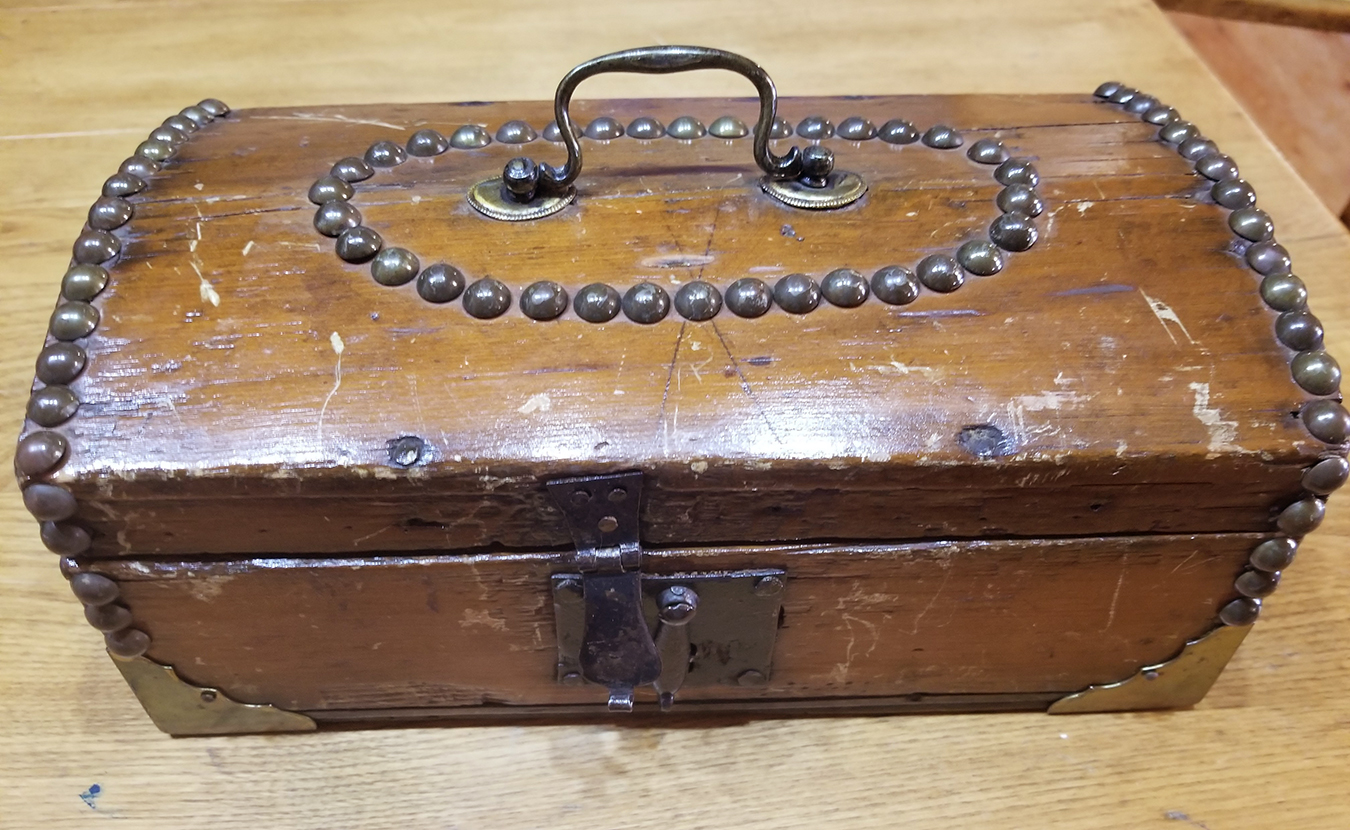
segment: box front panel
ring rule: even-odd
[[[1142,666],[1164,662],[1215,625],[1217,611],[1234,596],[1232,584],[1260,536],[1234,534],[858,546],[750,547],[648,551],[643,570],[654,575],[782,567],[787,575],[771,673],[762,686],[718,685],[682,688],[676,701],[740,701],[748,710],[775,701],[917,695],[1056,696],[1129,677]],[[190,684],[219,688],[233,699],[305,712],[315,717],[409,709],[593,704],[602,710],[606,691],[596,685],[567,686],[557,682],[558,644],[549,575],[567,569],[560,554],[390,557],[343,560],[259,559],[210,562],[90,561],[78,568],[114,577],[138,627],[150,635],[149,659],[171,666]],[[639,689],[639,707],[655,697]]]

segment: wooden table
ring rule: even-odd
[[[1205,702],[1187,712],[1063,717],[1036,714],[777,720],[677,729],[612,726],[458,727],[173,740],[154,730],[88,628],[7,475],[0,489],[0,828],[66,827],[117,817],[133,827],[497,828],[516,827],[822,827],[1345,828],[1350,821],[1350,570],[1344,551],[1350,519],[1338,506],[1308,543],[1253,634]],[[236,106],[547,97],[566,68],[609,50],[653,42],[697,42],[739,51],[762,61],[786,94],[997,92],[1087,92],[1107,78],[1120,78],[1174,104],[1240,161],[1311,290],[1334,352],[1349,353],[1350,289],[1343,281],[1350,237],[1286,166],[1148,0],[936,3],[674,2],[517,3],[497,11],[482,3],[235,0],[229,4],[84,1],[0,10],[0,182],[0,309],[0,435],[16,435],[35,357],[72,241],[102,179],[163,116],[210,94]],[[723,72],[675,78],[608,77],[589,83],[583,94],[745,94],[742,83]]]
[[[1170,10],[1226,18],[1335,31],[1350,31],[1350,3],[1345,0],[1156,0],[1160,6]]]

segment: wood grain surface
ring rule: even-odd
[[[88,349],[90,366],[72,386],[84,405],[66,426],[72,456],[55,477],[78,495],[97,556],[378,551],[567,545],[570,536],[542,488],[548,478],[639,468],[645,472],[643,539],[653,544],[1267,530],[1271,514],[1298,496],[1300,471],[1325,450],[1293,415],[1304,402],[1252,272],[1204,178],[1139,119],[1084,95],[784,99],[778,112],[793,123],[811,114],[952,125],[974,141],[995,136],[1016,156],[1036,159],[1045,203],[1039,242],[995,275],[897,307],[880,302],[742,319],[727,311],[708,321],[588,323],[570,312],[542,323],[514,308],[489,321],[371,280],[368,265],[344,264],[312,226],[306,189],[337,160],[425,126],[449,135],[463,123],[548,122],[549,103],[240,110],[196,133],[135,204]],[[839,164],[870,183],[864,200],[841,211],[793,211],[761,193],[747,141],[626,139],[589,145],[576,204],[543,221],[504,224],[478,216],[463,194],[521,152],[557,158],[557,144],[502,144],[409,161],[358,184],[353,203],[388,243],[504,283],[517,298],[530,283],[549,278],[574,294],[588,283],[681,285],[701,278],[725,290],[735,279],[855,269],[865,275],[986,237],[1001,185],[963,151],[828,139]],[[577,105],[581,124],[595,118],[754,116],[752,101],[675,99]],[[990,425],[1002,434],[997,461],[981,461],[958,440],[969,425]],[[404,471],[389,463],[389,445],[409,434],[425,441],[424,460]]]
[[[408,729],[247,738],[169,739],[153,729],[88,627],[6,476],[0,511],[0,782],[0,827],[67,827],[115,818],[132,827],[639,827],[676,822],[689,827],[1065,827],[1342,828],[1346,825],[1345,760],[1350,753],[1350,615],[1345,608],[1350,576],[1343,549],[1350,530],[1335,499],[1322,531],[1311,537],[1260,621],[1210,696],[1191,712],[1054,718],[1036,714],[879,718],[769,719],[662,727],[613,725]],[[1274,152],[1151,4],[1136,0],[1091,4],[1062,2],[870,3],[743,5],[694,1],[661,3],[522,4],[507,11],[469,4],[316,2],[8,4],[1,13],[0,178],[5,184],[1,253],[0,410],[16,434],[36,352],[72,239],[101,180],[164,115],[211,94],[240,107],[541,98],[567,68],[596,54],[648,42],[705,42],[748,54],[765,64],[785,94],[1083,93],[1111,76],[1148,90],[1176,106],[1241,163],[1311,290],[1334,353],[1350,315],[1350,291],[1338,282],[1350,249],[1345,232]],[[600,78],[582,92],[590,97],[743,94],[740,80],[710,72],[680,79]],[[522,32],[542,33],[520,49]]]
[[[646,551],[642,570],[653,575],[779,567],[788,574],[771,678],[758,688],[718,685],[681,689],[678,700],[754,701],[862,696],[1066,693],[1127,678],[1141,667],[1167,661],[1214,626],[1217,610],[1235,596],[1231,585],[1260,537],[1252,533],[1200,535],[926,543],[907,545],[757,546]],[[149,656],[198,686],[214,686],[240,702],[265,703],[310,714],[332,709],[604,703],[603,686],[570,687],[556,683],[558,652],[549,575],[569,570],[562,553],[534,552],[475,556],[391,556],[345,559],[270,559],[172,562],[133,560],[92,561],[86,569],[115,578],[139,628],[151,636]],[[649,703],[655,695],[642,688],[639,699]]]

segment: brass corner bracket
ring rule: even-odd
[[[1222,626],[1186,644],[1179,654],[1166,662],[1141,668],[1136,674],[1119,682],[1093,686],[1055,701],[1047,710],[1049,714],[1064,714],[1182,708],[1193,705],[1203,698],[1240,645],[1252,626]]]
[[[314,731],[317,725],[310,717],[264,704],[246,704],[235,701],[217,689],[194,686],[181,679],[171,666],[161,665],[143,657],[124,659],[114,657],[113,661],[156,726],[162,731],[175,736]]]

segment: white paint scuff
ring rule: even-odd
[[[537,411],[544,412],[551,410],[551,399],[548,393],[540,393],[530,397],[517,411],[522,414],[530,414]]]
[[[1122,567],[1110,604],[1108,616],[1105,627],[1101,630],[1104,632],[1110,629],[1114,622],[1122,587],[1126,572],[1125,563],[1125,557],[1122,557]]]
[[[1242,448],[1235,444],[1238,422],[1234,421],[1224,420],[1220,411],[1216,408],[1210,406],[1210,387],[1208,383],[1190,383],[1189,388],[1196,394],[1192,413],[1207,429],[1209,436],[1208,450],[1211,457],[1224,452],[1242,451]]]
[[[342,356],[345,350],[345,344],[338,332],[334,331],[330,336],[330,344],[336,356],[336,361],[334,373],[335,381],[333,386],[323,402],[318,421],[318,433],[320,448],[323,443],[323,422],[330,402],[340,387],[342,376]]]
[[[1170,306],[1140,290],[1140,293],[1174,344],[1178,342],[1167,324],[1172,323],[1176,325],[1191,344],[1196,342],[1191,336],[1177,314]]]
[[[219,307],[221,303],[221,299],[219,294],[201,272],[196,256],[194,255],[193,259],[189,263],[199,278],[199,294],[203,302],[208,302],[214,307]]]
[[[195,224],[195,238],[189,241],[190,264],[199,279],[199,294],[203,302],[209,303],[214,307],[219,307],[221,303],[220,295],[202,273],[200,257],[197,253],[197,248],[202,238],[202,222],[198,220]],[[199,218],[201,217],[200,208],[196,208]]]
[[[409,129],[405,126],[376,120],[353,118],[338,114],[325,115],[316,113],[302,112],[297,112],[288,116],[264,116],[256,115],[251,117],[258,120],[314,121],[377,126],[384,127],[400,131]]]
[[[918,366],[908,365],[898,360],[892,359],[889,363],[875,365],[867,367],[880,374],[887,375],[901,375],[918,374],[930,379],[937,377],[940,373],[936,368],[928,366]]]
[[[492,611],[484,610],[464,609],[462,618],[459,623],[461,627],[466,628],[478,626],[486,627],[492,630],[503,632],[507,630],[506,620],[501,617],[494,616]]]
[[[1072,408],[1081,403],[1091,399],[1091,395],[1084,396],[1070,391],[1047,390],[1038,395],[1030,395],[1018,396],[1017,401],[1024,411],[1056,411],[1066,408]]]

